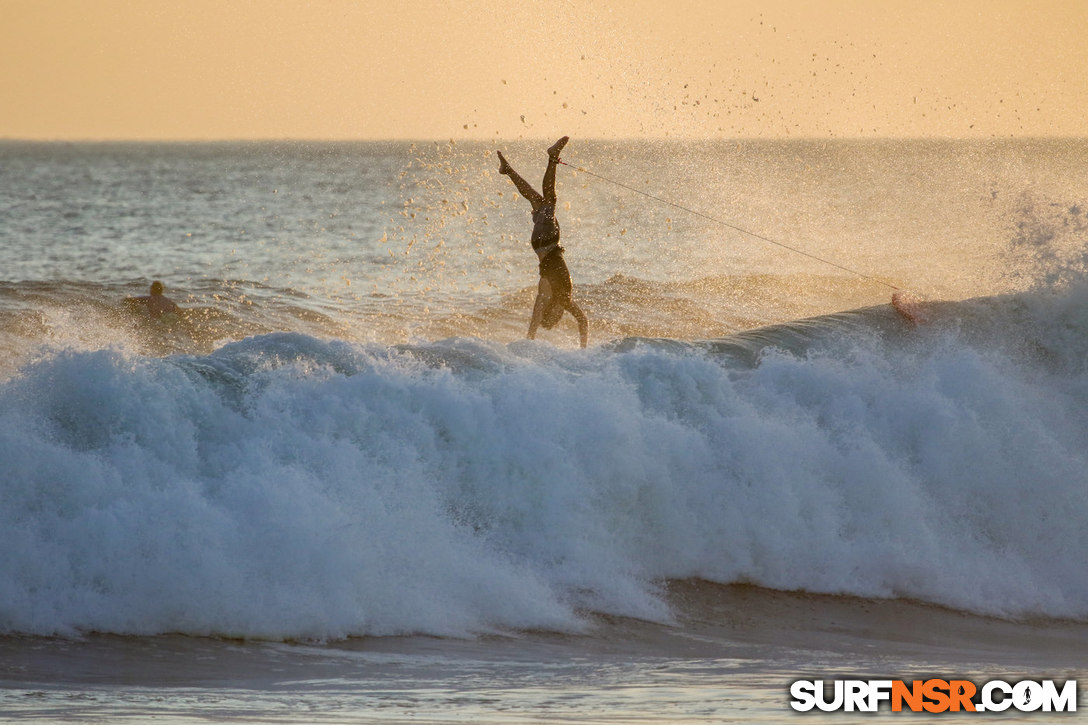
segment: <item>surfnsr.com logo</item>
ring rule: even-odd
[[[1067,680],[1059,686],[1054,680],[1023,680],[1011,683],[1001,680],[991,680],[979,686],[969,680],[957,679],[929,679],[908,681],[899,680],[796,680],[790,686],[791,708],[801,712],[817,711],[876,712],[887,702],[892,712],[1001,712],[1011,709],[1023,712],[1075,712],[1077,703],[1077,680]]]

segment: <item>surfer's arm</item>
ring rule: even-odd
[[[538,287],[538,291],[534,305],[527,336],[528,339],[535,339],[535,335],[543,317],[543,313],[551,296],[551,288],[550,284],[546,278],[541,276]]]
[[[588,318],[577,303],[572,300],[568,303],[566,308],[576,320],[578,325],[580,338],[580,346],[586,349],[588,341]]]

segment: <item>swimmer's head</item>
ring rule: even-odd
[[[151,295],[159,295],[163,294],[164,290],[164,286],[162,282],[156,280],[151,283],[150,290]]]

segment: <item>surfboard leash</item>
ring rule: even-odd
[[[761,234],[749,230],[727,221],[704,213],[661,197],[654,195],[632,186],[598,174],[582,167],[569,164],[560,158],[557,162],[576,170],[654,200],[734,230],[738,232],[842,270],[849,273],[884,286],[896,291],[901,291],[899,287],[851,268],[783,243]]]

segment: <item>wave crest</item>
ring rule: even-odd
[[[985,614],[1088,618],[1087,535],[1079,512],[1088,488],[1085,346],[1062,353],[1070,299],[1028,294],[941,306],[935,325],[910,331],[887,308],[872,308],[700,343],[635,338],[583,354],[525,340],[505,345],[464,338],[392,348],[279,332],[229,344],[208,355],[143,358],[113,350],[60,352],[34,362],[0,385],[0,525],[10,533],[0,565],[0,632],[184,633],[279,638],[408,633],[461,635],[505,629],[579,630],[586,610],[668,621],[662,582],[690,578],[870,597],[906,597]],[[1042,348],[1008,345],[1030,331]]]

